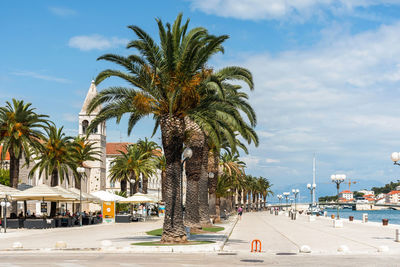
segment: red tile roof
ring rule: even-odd
[[[120,154],[119,150],[120,151],[126,152],[126,146],[133,143],[125,142],[121,142],[123,143],[107,143],[106,146],[106,155],[118,155]]]
[[[342,193],[340,194],[345,193],[352,193],[352,191],[346,190],[343,191],[339,193]]]
[[[10,160],[10,156],[8,152],[6,152],[6,154],[5,159],[2,160],[8,160],[9,161]],[[0,160],[1,160],[2,146],[0,146]]]
[[[390,192],[386,195],[400,194],[400,191],[395,190]]]

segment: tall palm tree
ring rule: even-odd
[[[111,164],[112,166],[110,170],[111,181],[119,181],[121,184],[121,192],[127,192],[127,183],[133,180],[134,182],[130,192],[133,196],[137,191],[139,178],[142,174],[143,177],[148,177],[154,174],[155,168],[155,161],[148,157],[149,153],[142,150],[137,144],[135,144],[126,146],[126,152],[120,151],[121,155],[113,160]]]
[[[261,208],[265,209],[266,205],[266,200],[269,195],[273,195],[273,193],[271,189],[272,185],[267,178],[261,177],[259,177],[258,180],[259,185],[261,192],[263,204],[263,207]]]
[[[229,37],[225,35],[219,36],[210,36],[205,28],[198,27],[188,31],[189,19],[182,25],[182,15],[179,14],[173,25],[168,24],[164,25],[161,20],[157,20],[160,39],[159,45],[145,32],[137,26],[128,26],[139,38],[128,44],[127,48],[135,48],[138,53],[127,57],[111,54],[104,55],[98,59],[114,62],[124,68],[126,72],[118,70],[105,70],[96,77],[96,85],[110,77],[119,77],[129,83],[133,88],[119,87],[112,87],[104,90],[95,97],[89,107],[89,113],[102,104],[103,107],[89,128],[95,127],[104,120],[116,118],[119,123],[124,114],[130,114],[128,122],[128,135],[136,123],[145,116],[152,115],[156,123],[155,132],[160,125],[164,153],[166,158],[166,176],[165,191],[166,213],[161,241],[167,243],[186,242],[186,234],[184,229],[180,190],[181,185],[180,178],[182,171],[181,165],[185,128],[185,117],[189,114],[200,114],[204,112],[212,112],[208,109],[221,109],[221,112],[232,112],[223,105],[221,100],[214,97],[210,97],[200,103],[200,95],[198,91],[198,86],[202,81],[206,64],[214,54],[223,51],[222,43]],[[207,130],[212,134],[216,132],[216,125]]]
[[[5,107],[0,107],[0,144],[3,146],[1,158],[5,158],[6,152],[9,152],[10,158],[10,186],[17,189],[20,166],[20,161],[23,155],[24,157],[25,163],[29,164],[31,157],[31,150],[40,146],[39,141],[43,136],[42,130],[48,127],[48,116],[35,113],[35,109],[31,107],[31,103],[25,103],[21,100],[12,99],[12,103],[7,101]]]
[[[63,131],[63,127],[57,129],[56,126],[51,126],[45,130],[47,135],[42,141],[42,144],[36,149],[34,159],[36,163],[29,173],[29,176],[33,176],[36,171],[39,170],[39,176],[44,174],[46,178],[51,177],[51,185],[52,187],[56,186],[65,179],[69,180],[69,172],[71,171],[75,177],[79,177],[76,170],[77,164],[74,158],[74,147],[72,142],[73,138],[64,134]],[[56,210],[56,202],[52,202],[50,214],[51,217],[55,216]]]
[[[166,160],[164,155],[159,155],[156,159],[156,165],[157,169],[159,169],[161,173],[161,201],[164,202],[166,193],[165,192],[166,174]]]
[[[144,140],[140,139],[137,143],[138,147],[144,152],[147,152],[147,157],[157,161],[157,157],[161,155],[160,146],[155,142],[150,140],[149,141],[147,137]],[[148,190],[148,179],[151,177],[143,176],[143,193],[147,194]],[[153,165],[156,167],[157,164]]]

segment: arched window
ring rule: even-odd
[[[86,134],[89,123],[87,120],[83,120],[85,121],[82,121],[82,133],[85,134]]]

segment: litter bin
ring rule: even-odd
[[[353,221],[354,219],[354,217],[353,216],[349,216],[349,221]]]
[[[335,219],[335,215],[333,213],[331,216],[331,219]]]
[[[388,219],[382,219],[382,222],[383,226],[387,226],[389,221]]]

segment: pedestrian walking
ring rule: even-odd
[[[241,206],[240,206],[237,211],[238,213],[239,219],[240,221],[242,216],[243,210]]]

